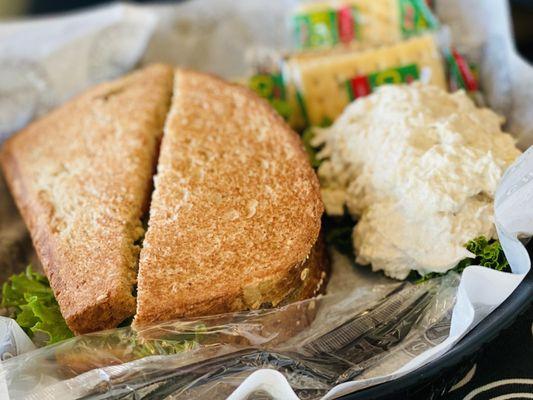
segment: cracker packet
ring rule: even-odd
[[[311,49],[328,48],[336,46],[350,46],[360,44],[367,44],[376,45],[391,44],[437,28],[439,24],[424,0],[305,0],[296,2],[293,11],[291,21],[291,28],[294,44],[297,49]]]

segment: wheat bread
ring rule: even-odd
[[[172,105],[165,125],[150,211],[149,226],[144,240],[139,264],[137,308],[134,326],[139,327],[146,324],[188,316],[197,316],[280,305],[298,289],[303,294],[313,293],[318,284],[301,284],[322,275],[325,266],[308,269],[306,261],[319,235],[323,206],[320,198],[319,183],[298,137],[265,101],[247,89],[206,74],[185,70],[176,70]]]
[[[7,181],[31,235],[35,247],[68,326],[77,334],[114,327],[135,312],[135,299],[132,293],[135,284],[139,247],[136,242],[143,234],[140,218],[147,207],[152,186],[152,178],[159,144],[172,93],[173,71],[169,66],[153,65],[115,81],[97,86],[36,121],[7,141],[1,152],[1,162]]]

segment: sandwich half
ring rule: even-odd
[[[249,90],[208,75],[155,64],[118,80],[93,88],[28,126],[5,143],[0,154],[0,162],[13,196],[30,232],[36,250],[69,328],[76,334],[112,328],[137,312],[135,322],[137,326],[188,316],[196,316],[280,305],[314,296],[324,289],[328,262],[325,247],[319,235],[323,209],[317,177],[311,168],[300,140],[267,103]],[[144,241],[141,219],[150,206],[149,228]],[[151,181],[157,165],[155,192]],[[137,278],[139,282],[137,300],[134,295]]]
[[[154,65],[113,82],[99,85],[35,122],[6,142],[1,153],[1,163],[9,186],[29,230],[36,250],[60,306],[61,311],[70,329],[77,334],[114,327],[135,313],[136,303],[133,293],[139,252],[138,240],[143,236],[141,217],[148,206],[158,148],[172,93],[173,68],[161,65]]]
[[[151,204],[149,223],[140,257],[138,278],[136,326],[188,316],[197,316],[280,305],[290,301],[313,296],[323,287],[327,262],[324,247],[319,238],[323,208],[317,178],[311,167],[299,138],[266,102],[247,89],[208,75],[186,70],[176,70],[172,104],[166,121]]]

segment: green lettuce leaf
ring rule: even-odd
[[[313,168],[318,168],[322,162],[317,158],[318,149],[312,146],[311,142],[315,134],[312,128],[308,128],[303,131],[301,138],[305,149],[308,154],[309,159],[311,164]]]
[[[28,266],[25,271],[19,274],[11,276],[8,281],[3,285],[2,296],[2,306],[7,307],[16,307],[27,302],[25,295],[30,294],[46,300],[50,300],[54,298],[52,291],[46,278],[42,275],[34,272],[30,266]]]
[[[504,272],[512,272],[499,241],[494,239],[488,240],[485,236],[481,236],[474,239],[465,244],[466,249],[474,254],[475,258],[466,258],[459,262],[457,266],[452,270],[458,273],[462,273],[467,266],[474,265],[478,265]],[[416,283],[424,282],[432,278],[445,275],[441,273],[430,273],[418,278]]]
[[[8,281],[4,283],[2,290],[2,306],[10,309],[11,315],[24,330],[31,336],[38,332],[42,332],[48,336],[47,344],[55,343],[73,336],[60,312],[58,304],[51,289],[48,281],[44,275],[34,272],[29,265],[24,272],[10,277]]]
[[[302,132],[301,137],[305,149],[308,154],[312,167],[316,169],[319,167],[322,162],[322,160],[317,157],[318,152],[320,151],[320,147],[316,147],[311,144],[312,140],[315,136],[315,132],[313,127],[308,127]],[[324,128],[328,127],[332,125],[333,121],[325,117],[319,127]]]

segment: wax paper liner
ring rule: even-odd
[[[3,22],[0,26],[0,144],[9,134],[26,125],[30,120],[43,114],[90,85],[122,75],[133,68],[144,53],[155,26],[156,18],[152,12],[131,7],[112,7],[92,10],[82,13],[62,16],[60,24],[55,17],[48,17],[35,20]]]

